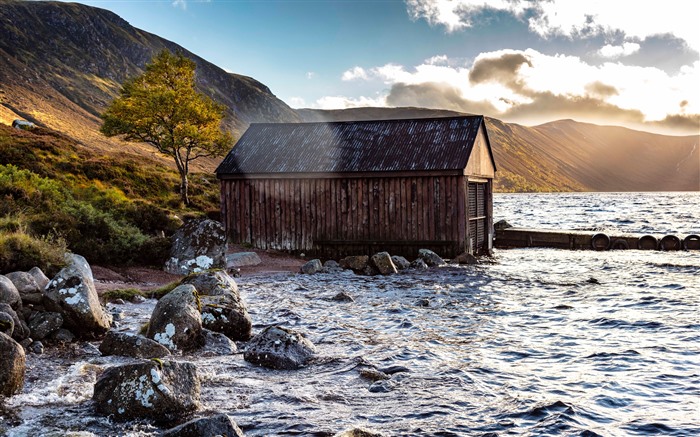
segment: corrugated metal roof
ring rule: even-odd
[[[268,123],[252,124],[217,168],[217,175],[252,173],[314,173],[460,170],[465,168],[480,126],[484,125],[482,115],[443,118],[307,123]]]

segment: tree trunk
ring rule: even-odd
[[[180,189],[181,199],[186,206],[189,206],[188,187],[188,181],[187,174],[183,172],[182,172],[180,176],[181,176],[181,180]]]

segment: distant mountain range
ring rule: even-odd
[[[197,63],[197,77],[200,90],[229,108],[224,127],[239,136],[252,122],[284,122],[394,118],[430,117],[456,114],[455,112],[417,108],[360,108],[340,111],[294,110],[275,97],[266,86],[252,78],[227,72],[189,52],[176,44],[131,26],[117,15],[102,9],[71,3],[0,0],[0,123],[9,124],[16,118],[22,118],[65,134],[98,154],[129,154],[154,157],[152,148],[104,138],[99,132],[99,115],[110,101],[117,96],[121,84],[126,78],[139,74],[153,55],[163,48],[182,52]],[[489,118],[487,124],[498,168],[497,189],[505,191],[700,191],[700,135],[679,137],[659,135],[617,127],[599,126],[565,119],[530,128]],[[218,160],[201,162],[199,170],[212,171]],[[169,159],[159,158],[169,165]]]

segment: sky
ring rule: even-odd
[[[483,115],[532,126],[562,118],[607,125],[616,125],[668,134],[700,134],[700,1],[696,0],[452,0],[178,0],[149,1],[131,0],[90,0],[81,2],[113,11],[134,26],[170,40],[227,71],[250,76],[267,85],[275,95],[294,108],[336,109],[363,106],[413,106],[446,109]]]

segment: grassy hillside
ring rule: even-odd
[[[136,155],[90,152],[65,135],[43,128],[28,132],[0,125],[0,247],[7,243],[8,235],[18,233],[49,241],[54,245],[64,245],[95,263],[120,264],[135,262],[153,265],[161,265],[169,249],[169,236],[187,215],[202,215],[209,211],[218,211],[218,186],[212,174],[192,174],[192,204],[188,210],[184,208],[176,191],[180,181],[174,171],[154,160],[149,160]],[[0,255],[0,271],[19,267]]]

